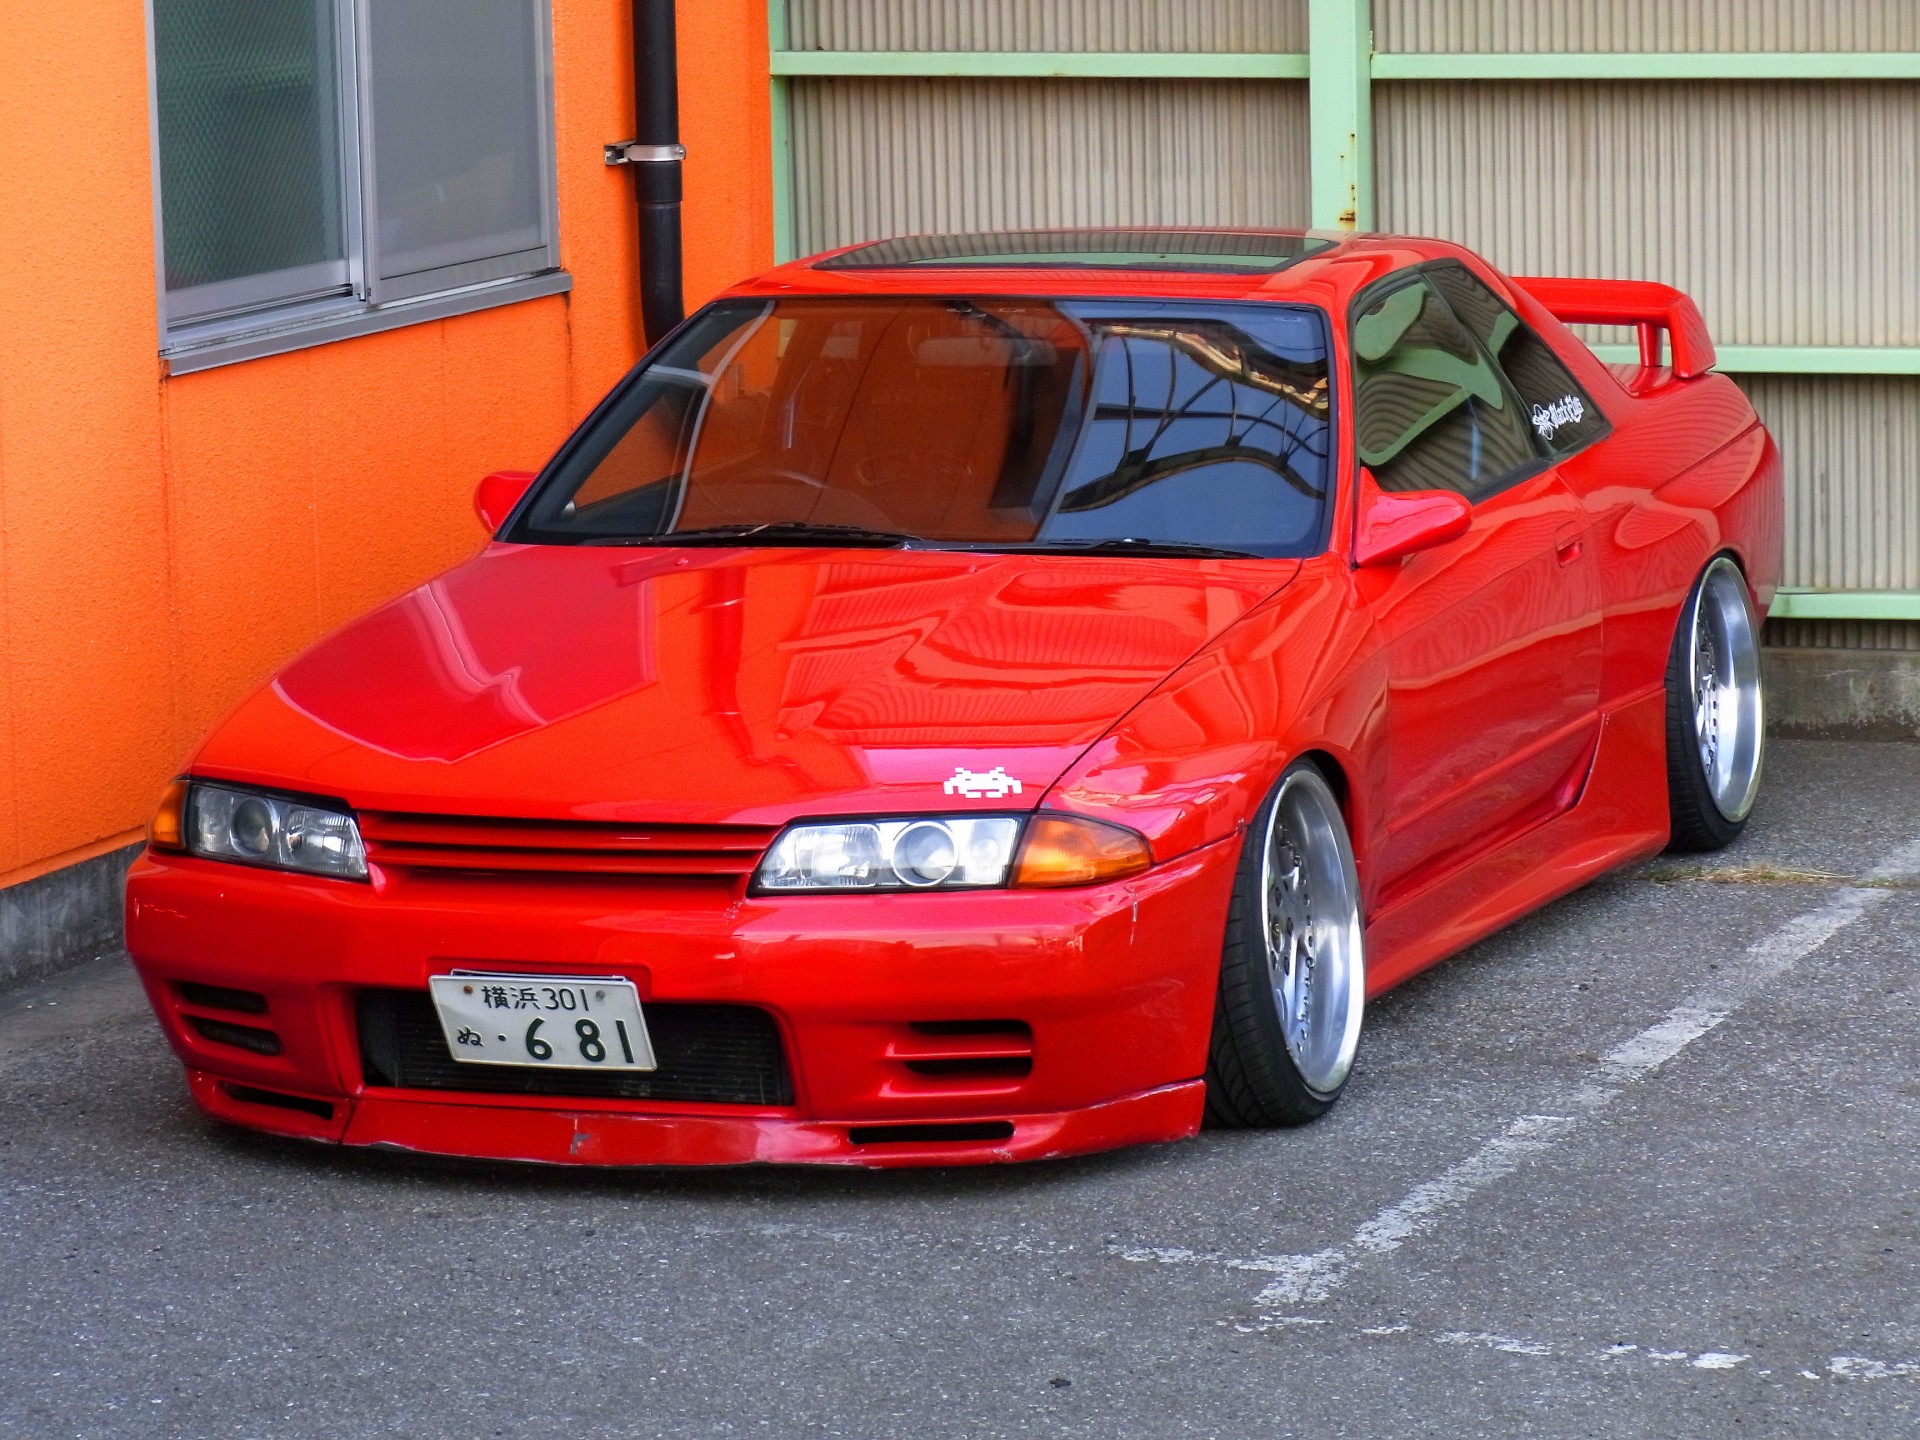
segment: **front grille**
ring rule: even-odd
[[[364,990],[357,999],[357,1021],[363,1073],[367,1086],[489,1093],[780,1106],[793,1104],[792,1086],[777,1026],[767,1012],[748,1006],[660,1003],[646,1004],[643,1013],[659,1067],[653,1072],[609,1072],[463,1064],[451,1057],[430,997],[422,991]]]
[[[750,874],[776,832],[775,827],[751,826],[554,821],[390,812],[360,812],[358,821],[368,860],[379,866],[491,873],[522,872],[733,880]]]

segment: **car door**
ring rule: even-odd
[[[1601,659],[1601,596],[1582,508],[1561,478],[1505,374],[1427,275],[1406,271],[1361,295],[1352,316],[1356,442],[1363,478],[1386,491],[1456,490],[1473,503],[1466,535],[1393,565],[1355,572],[1360,600],[1372,613],[1385,670],[1381,791],[1370,869],[1376,909],[1440,879],[1512,836],[1574,803],[1597,741]]]

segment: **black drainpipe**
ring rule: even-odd
[[[679,142],[675,0],[632,0],[636,141],[606,147],[608,164],[633,164],[639,229],[639,269],[643,328],[650,347],[683,319],[681,218],[683,146]]]

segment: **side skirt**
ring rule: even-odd
[[[1656,689],[1604,715],[1592,772],[1581,798],[1570,810],[1493,850],[1441,884],[1422,890],[1369,919],[1366,934],[1369,996],[1376,995],[1615,867],[1658,853],[1667,842],[1669,822],[1665,786],[1665,691]]]

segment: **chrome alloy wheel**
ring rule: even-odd
[[[1738,822],[1750,812],[1758,786],[1763,752],[1763,714],[1758,637],[1743,575],[1732,561],[1723,555],[1709,566],[1697,587],[1690,615],[1689,673],[1693,726],[1702,773],[1715,808],[1727,821]]]
[[[1270,987],[1289,1056],[1306,1087],[1324,1096],[1338,1090],[1352,1066],[1361,1030],[1365,985],[1357,877],[1353,856],[1335,798],[1321,776],[1304,767],[1287,774],[1269,812],[1262,873],[1263,927]]]

